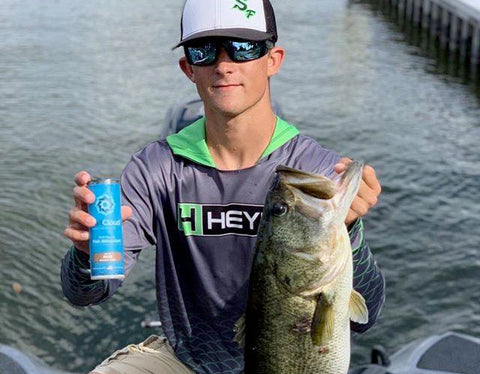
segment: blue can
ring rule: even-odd
[[[90,237],[89,241],[90,251],[91,280],[104,279],[124,279],[124,255],[122,229],[121,206],[121,193],[119,180],[111,178],[93,178],[88,185],[89,190],[93,192],[95,196],[95,202],[88,205],[88,211],[97,221],[96,225],[90,229]]]

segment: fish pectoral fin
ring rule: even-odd
[[[246,330],[245,332],[246,326],[246,318],[243,314],[235,324],[234,333],[235,331],[234,341],[237,342],[240,347],[243,348],[245,347],[245,340]]]
[[[358,323],[365,324],[369,321],[368,310],[365,301],[362,295],[353,289],[352,290],[349,303],[349,307],[350,317],[351,321]]]
[[[324,346],[326,342],[332,338],[333,334],[334,324],[335,320],[335,316],[333,308],[333,303],[334,295],[321,293],[318,299],[314,315],[312,322],[311,335],[312,341],[315,346]]]

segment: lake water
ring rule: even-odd
[[[176,64],[181,51],[170,51],[178,39],[180,13],[183,2],[100,0],[94,2],[58,0],[27,1],[1,0],[0,11],[0,342],[36,355],[58,369],[86,372],[116,349],[145,338],[150,332],[139,327],[145,316],[155,315],[153,251],[145,251],[130,278],[110,301],[98,307],[83,309],[71,307],[62,296],[59,278],[60,262],[70,243],[62,235],[72,203],[73,176],[78,170],[119,174],[131,154],[164,133],[164,117],[170,105],[197,97],[193,85],[183,76]],[[379,204],[366,218],[367,238],[387,280],[387,301],[379,321],[366,335],[354,337],[353,364],[366,363],[372,344],[383,344],[391,353],[413,339],[448,330],[480,336],[480,201],[480,102],[474,88],[456,78],[438,73],[437,62],[426,57],[397,27],[365,5],[341,0],[307,0],[295,3],[275,0],[281,45],[285,47],[288,55],[281,73],[272,80],[273,95],[290,121],[327,148],[374,165],[384,189]],[[19,282],[24,291],[15,294],[12,283]]]

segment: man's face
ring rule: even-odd
[[[180,62],[182,69],[185,73],[197,86],[197,90],[205,105],[206,112],[212,110],[223,114],[230,117],[236,116],[244,112],[253,107],[263,99],[268,93],[268,78],[277,72],[281,63],[272,58],[272,53],[279,48],[275,48],[259,59],[243,62],[236,62],[232,61],[222,46],[218,58],[214,64],[209,66],[195,66],[191,65],[183,58]]]

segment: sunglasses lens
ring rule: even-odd
[[[248,61],[254,60],[259,58],[265,55],[267,49],[264,42],[246,41],[229,41],[228,45],[228,49],[230,49],[232,59],[237,62]]]
[[[185,49],[186,56],[189,62],[193,65],[200,66],[204,66],[213,64],[216,58],[216,54],[217,50],[216,43],[211,42],[207,42],[200,45],[194,45],[186,46]]]

